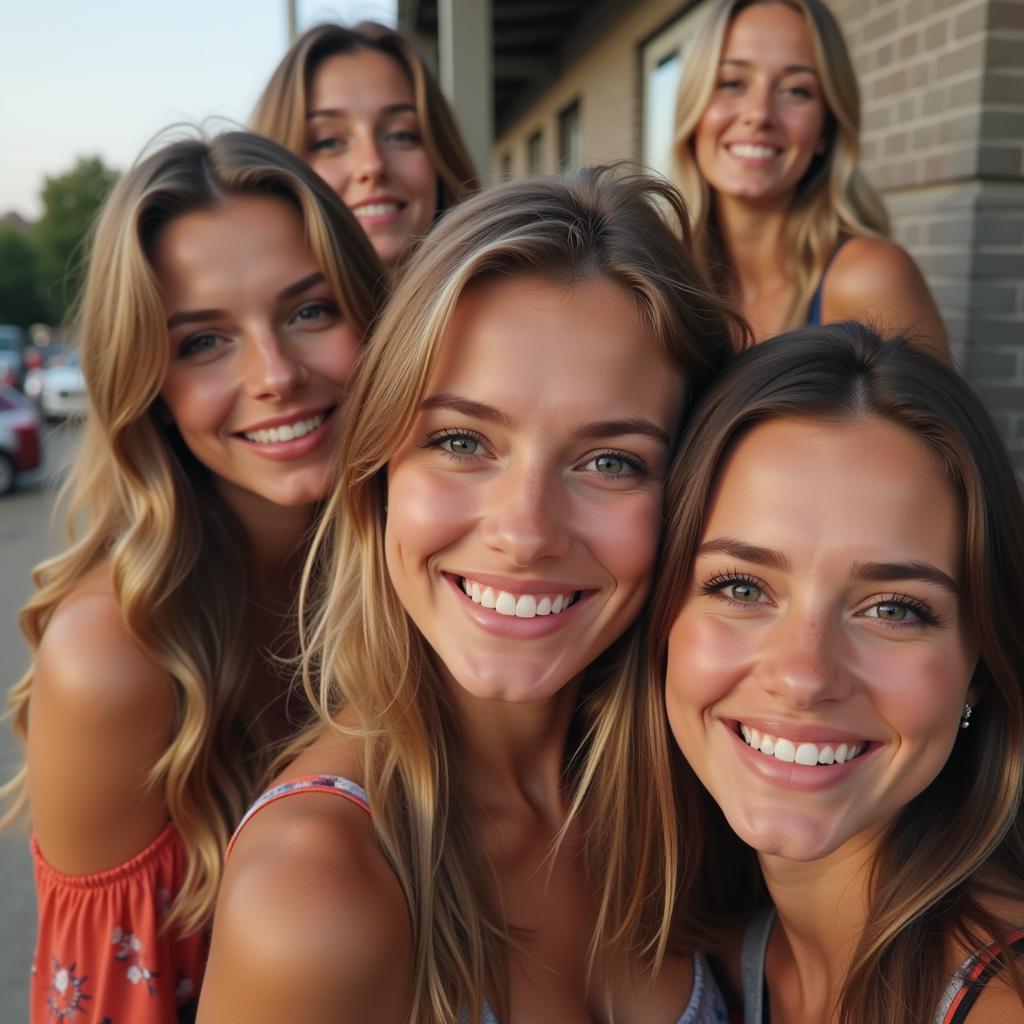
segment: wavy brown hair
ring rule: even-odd
[[[364,770],[377,836],[400,882],[410,909],[415,961],[412,1022],[456,1024],[462,1011],[479,1020],[485,992],[502,1018],[507,1019],[509,931],[496,908],[458,772],[460,738],[440,667],[395,593],[385,563],[386,466],[411,429],[457,304],[468,287],[495,276],[534,275],[565,283],[602,277],[625,289],[668,363],[682,372],[693,394],[727,359],[742,328],[732,310],[708,288],[689,244],[684,206],[670,183],[604,168],[560,178],[527,179],[495,187],[449,212],[409,265],[369,347],[345,413],[346,447],[342,474],[313,544],[316,557],[303,588],[302,623],[306,690],[331,723],[343,707],[356,713]],[[639,707],[628,681],[640,667],[637,637],[630,631],[590,668],[564,756],[574,815],[584,814],[588,823],[584,869],[595,893],[598,923],[591,954],[615,965],[645,955],[657,963],[666,948],[675,880],[675,836],[666,744],[658,713]]]
[[[250,555],[243,528],[214,488],[212,475],[192,456],[162,410],[158,397],[169,357],[164,309],[150,254],[165,225],[190,211],[212,209],[233,195],[271,195],[291,203],[302,217],[310,247],[350,325],[362,336],[383,302],[383,271],[364,233],[336,195],[299,159],[271,141],[251,133],[230,132],[208,140],[195,138],[170,143],[137,164],[118,183],[97,224],[76,332],[90,403],[81,449],[62,494],[70,501],[67,523],[71,547],[34,569],[37,592],[22,610],[19,623],[33,650],[38,646],[52,614],[91,569],[108,559],[116,597],[133,640],[173,681],[177,707],[172,742],[150,772],[149,783],[164,794],[169,815],[185,845],[187,872],[169,919],[185,933],[201,927],[211,915],[228,837],[261,783],[266,766],[266,736],[246,689],[258,655],[246,613]],[[26,736],[34,675],[32,667],[11,691],[8,704],[18,735]],[[3,788],[9,822],[26,804],[27,766]]]
[[[963,608],[981,653],[972,683],[982,696],[970,730],[961,732],[946,764],[932,783],[900,812],[885,834],[872,866],[868,916],[839,996],[840,1023],[918,1024],[932,1018],[944,984],[951,942],[977,950],[1019,928],[1021,921],[1004,921],[985,905],[992,896],[1020,901],[1024,886],[1024,636],[1020,622],[1020,595],[1024,580],[1024,505],[1005,447],[984,406],[958,375],[901,337],[883,339],[865,325],[851,322],[794,331],[740,355],[693,414],[666,488],[667,518],[659,581],[653,598],[645,702],[661,706],[667,636],[688,588],[716,477],[730,448],[752,425],[785,416],[837,421],[876,416],[910,431],[938,458],[963,506],[965,529],[962,578]],[[737,838],[686,764],[679,766],[679,824],[693,857],[703,860],[679,911],[702,937],[766,900],[754,852]],[[1014,970],[1015,983],[1024,999],[1024,979]]]
[[[268,136],[306,160],[309,155],[306,125],[311,84],[320,65],[330,57],[373,50],[388,56],[398,64],[411,84],[424,148],[438,178],[438,216],[478,190],[479,178],[450,107],[434,76],[412,43],[400,33],[381,24],[367,21],[351,27],[335,24],[323,24],[312,27],[296,39],[275,70],[258,101],[251,119],[251,129]]]
[[[785,269],[796,290],[784,326],[793,328],[803,323],[812,296],[841,238],[857,235],[887,238],[889,230],[888,214],[880,198],[859,169],[861,115],[859,87],[846,42],[838,22],[824,0],[714,0],[688,51],[677,95],[674,150],[675,177],[690,209],[695,243],[723,296],[735,294],[734,273],[721,234],[711,188],[697,166],[693,142],[695,130],[713,94],[726,35],[733,20],[743,11],[758,4],[780,3],[798,12],[808,25],[826,105],[826,151],[815,156],[797,187],[787,214],[782,240]]]

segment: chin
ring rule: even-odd
[[[765,809],[736,812],[726,812],[726,818],[738,837],[760,855],[774,857],[795,862],[810,862],[818,860],[834,852],[849,837],[838,834],[829,824],[816,822],[796,815],[784,816]]]
[[[448,673],[457,685],[472,697],[504,703],[523,704],[548,699],[561,690],[567,684],[559,672],[557,679],[552,678],[551,665],[521,664],[509,663],[509,659],[463,659],[460,668],[448,668]],[[445,661],[446,665],[455,663]]]

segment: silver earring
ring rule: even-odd
[[[965,729],[969,728],[971,717],[973,713],[973,706],[966,702],[962,711],[960,723],[960,728]]]

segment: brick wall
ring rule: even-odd
[[[881,189],[893,218],[894,234],[915,256],[936,296],[948,326],[958,364],[978,388],[1005,434],[1018,469],[1024,469],[1024,0],[833,0],[832,6],[846,30],[861,83],[864,112],[864,166],[871,180]]]

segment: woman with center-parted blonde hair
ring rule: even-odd
[[[940,315],[915,263],[902,248],[887,240],[890,225],[884,206],[860,168],[860,96],[854,68],[839,24],[823,0],[713,0],[686,54],[677,98],[675,128],[675,177],[690,210],[695,242],[712,273],[719,292],[736,302],[761,340],[793,326],[852,318],[867,319],[886,328],[907,330],[930,350],[948,358],[948,343]]]
[[[115,187],[96,228],[77,333],[91,403],[80,450],[69,481],[71,547],[35,570],[38,590],[20,619],[33,651],[33,664],[8,702],[26,747],[26,766],[5,788],[9,820],[28,802],[39,907],[39,931],[30,995],[32,1021],[91,1019],[158,1024],[185,1019],[194,1009],[205,958],[206,932],[229,835],[264,777],[270,746],[294,732],[298,720],[274,656],[293,650],[290,610],[311,528],[334,469],[331,430],[363,334],[381,306],[383,271],[364,235],[337,198],[303,162],[264,137],[239,132],[169,143],[136,164]]]
[[[307,160],[350,207],[366,231],[385,266],[392,269],[444,212],[477,190],[478,176],[453,114],[435,78],[412,43],[395,30],[371,21],[351,26],[321,24],[308,29],[292,45],[273,74],[257,104],[251,126]]]
[[[641,715],[628,682],[640,656],[630,627],[648,589],[661,518],[661,479],[688,398],[728,358],[739,324],[707,287],[689,247],[682,203],[667,182],[591,170],[571,177],[508,182],[450,212],[407,269],[366,354],[346,413],[344,470],[316,541],[304,615],[305,683],[325,722],[298,742],[276,785],[253,806],[229,853],[200,1013],[201,1021],[405,1022],[610,1020],[654,1024],[719,1020],[716,992],[702,960],[674,941],[669,928],[679,871],[661,722]]]

